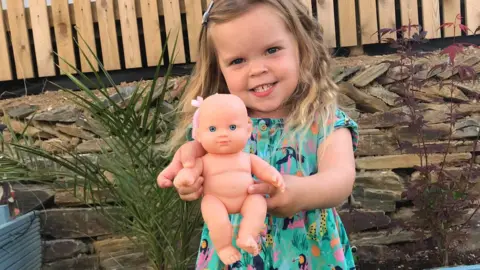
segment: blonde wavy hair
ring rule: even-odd
[[[298,0],[215,0],[209,15],[207,24],[203,26],[199,39],[199,56],[189,81],[179,103],[179,121],[174,133],[166,147],[170,153],[186,141],[186,134],[196,108],[191,105],[191,101],[198,96],[205,98],[216,93],[228,93],[227,85],[217,62],[216,54],[209,28],[210,24],[219,24],[229,21],[246,12],[253,6],[257,4],[264,4],[273,7],[296,39],[300,54],[300,73],[299,82],[294,92],[284,105],[291,107],[290,114],[285,120],[285,129],[289,130],[291,134],[305,134],[313,124],[320,124],[324,134],[333,124],[333,119],[337,105],[337,96],[338,88],[330,76],[330,63],[331,59],[328,50],[324,45],[323,32],[321,27],[308,12],[307,8]]]

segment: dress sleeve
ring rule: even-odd
[[[190,124],[189,126],[188,124],[186,135],[186,140],[189,141],[193,141],[192,131],[193,127],[192,129],[192,124]]]
[[[358,126],[356,122],[352,119],[343,111],[339,109],[338,108],[335,114],[335,120],[333,127],[333,131],[331,125],[327,130],[327,135],[336,130],[340,128],[348,128],[352,136],[352,146],[354,151],[356,151],[357,150],[359,134],[358,131]],[[319,137],[319,144],[325,138],[322,134]]]

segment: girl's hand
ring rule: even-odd
[[[251,185],[248,189],[248,194],[260,194],[264,195],[268,194],[270,196],[266,199],[267,201],[267,206],[268,212],[275,216],[280,217],[290,217],[302,210],[295,202],[296,195],[296,186],[299,181],[297,176],[287,175],[282,175],[284,180],[285,188],[284,192],[281,192],[281,190],[268,183],[261,182]]]
[[[195,166],[195,162],[196,158],[202,157],[205,153],[205,151],[201,145],[201,144],[196,141],[191,141],[184,144],[178,149],[173,158],[170,164],[160,172],[157,178],[157,184],[162,188],[167,188],[173,186],[173,182],[179,172],[183,168],[192,168]]]

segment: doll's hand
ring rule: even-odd
[[[298,179],[295,180],[296,176],[288,175],[282,175],[283,182],[284,186],[284,190],[283,192],[278,188],[269,183],[261,182],[251,185],[248,189],[248,194],[261,194],[263,195],[268,194],[267,203],[268,212],[275,216],[280,217],[290,217],[297,213],[301,211],[301,209],[297,209],[295,202],[295,185],[298,184]]]

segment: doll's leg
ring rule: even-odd
[[[267,206],[265,198],[259,194],[253,194],[247,196],[241,209],[242,219],[239,230],[237,242],[237,246],[255,256],[259,253],[257,241],[260,234],[264,228],[264,224],[267,211]]]
[[[204,220],[209,230],[210,237],[220,259],[225,265],[233,264],[241,259],[241,253],[232,245],[233,229],[226,208],[222,202],[217,198],[211,195],[205,195],[202,200],[201,209]]]

